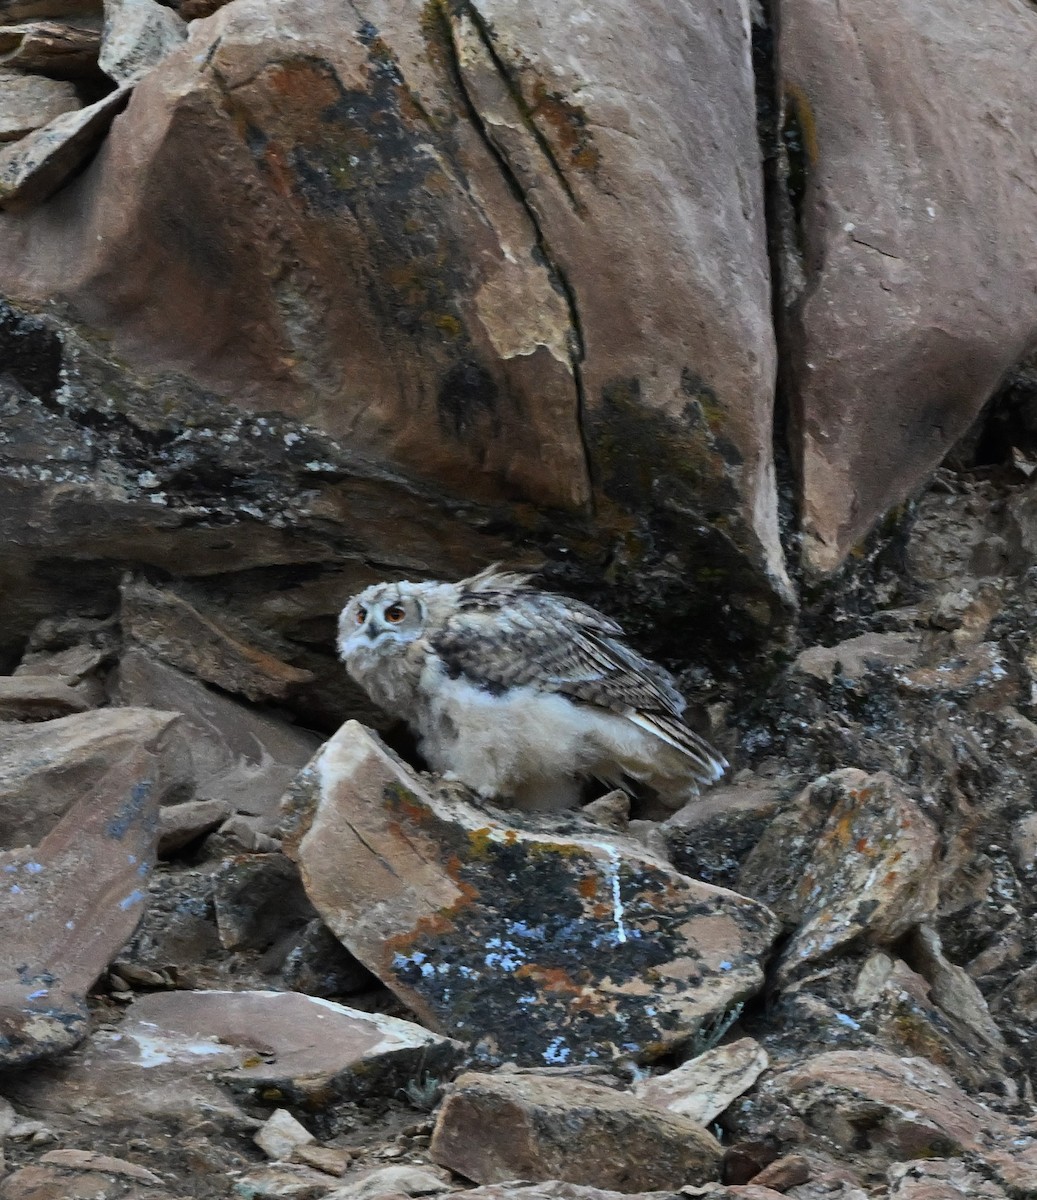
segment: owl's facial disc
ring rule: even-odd
[[[405,645],[414,640],[421,632],[424,615],[419,599],[411,595],[402,595],[400,585],[388,584],[366,589],[351,601],[343,611],[339,625],[339,650],[343,659],[355,658],[359,655],[365,657],[373,652],[385,652]]]

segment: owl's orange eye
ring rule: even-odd
[[[358,625],[363,624],[367,617],[368,613],[366,609],[360,606],[357,611],[355,620]]]
[[[393,624],[401,622],[405,617],[405,610],[400,604],[394,604],[387,607],[384,611],[383,615],[386,621]]]

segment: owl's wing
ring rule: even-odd
[[[726,766],[723,758],[685,724],[682,717],[686,704],[669,673],[620,641],[622,629],[616,622],[579,601],[520,587],[488,586],[480,580],[480,588],[461,592],[457,608],[429,640],[452,676],[465,676],[492,693],[501,693],[513,687],[532,686],[617,712],[688,756],[706,782],[719,778]]]

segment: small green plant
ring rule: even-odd
[[[738,1002],[729,1009],[719,1014],[712,1022],[704,1023],[696,1032],[691,1042],[689,1058],[694,1058],[715,1047],[729,1030],[738,1020],[744,1008],[744,1002]]]
[[[403,1088],[399,1090],[399,1094],[405,1097],[413,1107],[427,1113],[434,1109],[438,1101],[441,1090],[440,1080],[423,1072],[418,1078],[409,1080]]]

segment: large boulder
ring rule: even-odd
[[[746,6],[739,0],[714,6],[606,3],[593,22],[550,3],[464,9],[401,0],[389,7],[242,0],[191,26],[188,41],[144,77],[89,169],[33,213],[0,216],[6,248],[0,288],[24,301],[60,300],[139,371],[179,370],[242,408],[296,419],[339,440],[376,478],[388,471],[424,488],[425,510],[455,513],[461,499],[491,506],[511,548],[532,538],[560,559],[612,564],[612,578],[639,598],[704,614],[722,584],[732,625],[766,629],[790,601],[778,537],[771,443],[774,350]],[[161,507],[168,443],[155,443],[151,503]],[[322,455],[309,457],[323,485],[342,468]],[[351,520],[348,535],[378,541],[376,533]],[[487,529],[489,514],[462,513],[475,528]],[[482,557],[470,543],[467,566]]]
[[[779,0],[777,55],[790,210],[785,226],[785,336],[798,455],[801,459],[804,554],[810,569],[830,573],[884,513],[918,488],[1037,339],[1037,262],[1032,252],[1037,206],[1037,114],[1031,101],[1037,33],[1032,7],[1014,0],[992,0],[979,22],[970,0],[947,0],[936,14],[927,0]]]

